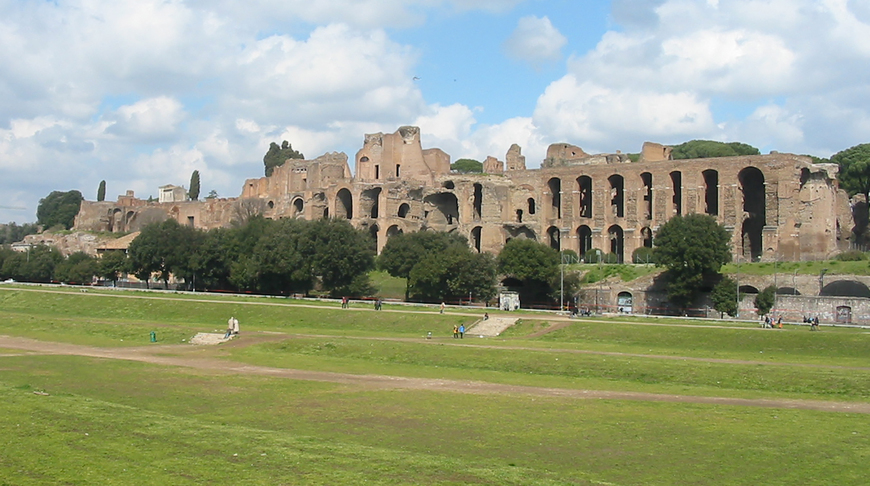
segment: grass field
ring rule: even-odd
[[[454,308],[442,315],[434,309],[386,305],[381,313],[361,304],[342,311],[337,304],[282,299],[133,292],[80,292],[63,289],[0,287],[0,484],[381,484],[840,485],[867,485],[870,440],[870,333],[865,329],[825,328],[816,334],[795,325],[780,331],[708,321],[632,318],[566,321],[531,313],[499,338],[453,340],[448,334],[454,324],[473,325],[481,312]],[[198,348],[185,343],[197,332],[222,331],[230,314],[241,320],[242,337],[225,345]],[[149,332],[156,331],[159,343],[149,344]]]

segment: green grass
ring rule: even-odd
[[[0,344],[0,484],[485,484],[864,485],[870,453],[870,415],[795,409],[575,398],[515,393],[465,393],[411,389],[383,389],[365,384],[320,382],[85,357],[31,355]],[[567,326],[530,316],[498,338],[454,340],[446,336],[455,322],[468,324],[477,318],[423,309],[418,313],[371,311],[368,306],[343,311],[336,305],[274,299],[179,294],[72,292],[52,293],[0,288],[0,334],[106,347],[147,344],[148,332],[155,329],[162,344],[180,342],[196,331],[222,330],[229,314],[242,321],[242,336],[230,346],[159,348],[161,355],[288,368],[572,389],[616,390],[721,397],[867,402],[870,397],[870,335],[866,330],[838,328],[812,334],[804,328],[762,330],[742,324],[666,319],[625,318],[572,320]],[[435,339],[422,338],[431,329]]]
[[[629,282],[641,277],[662,271],[662,269],[651,265],[619,264],[603,264],[599,266],[598,264],[577,264],[568,266],[569,270],[584,272],[581,282],[583,284],[591,284],[612,276],[619,276],[623,282]]]
[[[845,261],[829,260],[827,261],[787,262],[779,262],[749,263],[741,262],[739,268],[740,274],[753,275],[772,275],[778,273],[809,275],[818,275],[823,269],[827,269],[827,275],[858,275],[865,276],[870,275],[870,261]],[[723,266],[720,272],[724,274],[734,274],[738,271],[736,261]]]
[[[369,273],[369,277],[373,286],[378,289],[377,296],[387,299],[394,299],[403,300],[405,296],[406,280],[402,278],[393,277],[384,271],[373,271]]]

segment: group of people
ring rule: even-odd
[[[813,317],[804,316],[803,321],[805,323],[809,323],[810,325],[810,329],[811,331],[815,331],[819,330],[819,320],[818,316],[811,316]]]
[[[239,321],[233,315],[228,319],[227,324],[228,324],[226,333],[225,334],[224,339],[228,339],[232,336],[237,336],[239,333]]]
[[[453,338],[457,338],[462,339],[464,338],[465,329],[465,325],[454,325],[453,328]]]
[[[763,328],[777,328],[782,329],[782,316],[779,316],[778,319],[770,316],[765,315],[762,325]]]
[[[382,299],[379,298],[374,301],[374,310],[379,311],[381,310],[382,306]]]

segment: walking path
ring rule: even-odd
[[[515,317],[507,317],[493,316],[486,320],[482,319],[471,325],[465,335],[485,337],[497,337],[508,328],[514,325],[519,319]]]
[[[20,350],[30,354],[63,355],[82,356],[105,359],[120,359],[161,365],[186,367],[217,373],[262,375],[291,379],[338,383],[381,389],[427,390],[485,395],[490,394],[506,394],[579,399],[598,399],[713,404],[718,405],[797,409],[870,414],[870,403],[775,399],[748,399],[725,397],[711,397],[600,390],[584,390],[511,385],[465,380],[417,378],[381,375],[366,375],[277,368],[243,364],[221,359],[201,357],[201,353],[192,352],[203,348],[186,345],[158,345],[128,348],[102,348],[36,340],[27,338],[0,335],[0,348]],[[172,357],[168,352],[176,352]]]

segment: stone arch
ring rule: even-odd
[[[765,179],[761,170],[755,167],[746,167],[737,174],[743,198],[743,208],[741,226],[740,254],[754,261],[761,258],[763,250],[763,242],[762,237],[763,229],[766,224]]]
[[[293,214],[294,216],[298,216],[303,213],[304,206],[304,202],[302,198],[298,197],[293,200],[292,204],[293,210]]]
[[[588,218],[592,218],[593,200],[593,182],[590,176],[581,176],[576,179],[578,190],[578,204],[579,202],[578,215],[581,217]]]
[[[776,290],[776,294],[781,295],[801,295],[801,294],[796,288],[792,287],[780,287]]]
[[[561,179],[555,177],[550,179],[547,184],[550,194],[551,211],[552,209],[551,217],[557,219],[561,219]]]
[[[750,285],[741,285],[739,288],[739,293],[744,294],[758,294],[759,290],[754,286]]]
[[[455,189],[455,183],[451,180],[447,180],[442,183],[442,187],[446,189],[451,190]]]
[[[682,173],[679,171],[672,171],[669,175],[672,188],[671,194],[672,196],[671,201],[672,215],[682,215]]]
[[[859,297],[870,297],[870,288],[865,284],[859,281],[853,280],[838,280],[830,283],[824,286],[819,294],[822,296]]]
[[[483,188],[482,184],[478,183],[474,183],[473,186],[474,190],[473,195],[473,220],[480,220],[482,216],[483,192]]]
[[[578,254],[579,258],[584,259],[587,252],[592,250],[593,246],[592,239],[592,231],[590,227],[586,225],[582,225],[577,228],[578,246]]]
[[[556,226],[552,226],[547,229],[548,241],[549,246],[557,251],[561,251],[560,232]]]
[[[642,184],[642,218],[648,220],[652,220],[653,216],[653,175],[649,172],[640,173]]]
[[[457,197],[452,193],[437,193],[424,197],[424,203],[429,207],[433,207],[434,211],[425,211],[425,218],[430,227],[446,231],[448,227],[458,223],[459,213],[459,209]]]
[[[274,201],[270,200],[267,203],[268,210],[269,209],[274,209]]]
[[[625,291],[620,291],[617,296],[617,308],[620,313],[633,313],[633,296],[631,292]]]
[[[353,219],[353,199],[349,189],[343,188],[336,193],[335,208],[335,218]]]
[[[528,214],[533,215],[536,213],[536,204],[535,199],[531,197],[527,199],[527,204]]]
[[[375,187],[362,191],[360,202],[360,212],[373,219],[377,219],[379,216],[379,205],[382,188],[380,187]]]
[[[608,230],[608,234],[610,246],[610,253],[616,257],[618,263],[624,263],[624,232],[620,225],[612,225]]]
[[[618,174],[614,174],[609,177],[608,180],[610,187],[610,203],[613,216],[620,218],[624,217],[624,177]]]
[[[481,252],[482,230],[482,226],[476,226],[471,230],[470,235],[470,240],[474,249],[479,253]]]
[[[110,231],[117,232],[121,232],[125,230],[124,225],[124,216],[122,210],[118,208],[116,208],[112,211],[110,227]]]
[[[407,218],[408,215],[410,211],[410,205],[406,203],[402,203],[399,207],[397,214],[399,218]]]
[[[378,232],[379,234],[379,226],[376,224],[372,224],[369,229],[369,235],[372,241],[373,248],[377,251],[378,247],[379,239]]]
[[[643,247],[649,248],[653,248],[653,234],[652,230],[648,227],[643,227],[641,230],[641,235]]]
[[[704,183],[704,206],[706,214],[716,216],[719,212],[718,190],[719,180],[719,172],[713,169],[707,169],[702,172]]]
[[[387,228],[386,235],[388,239],[396,235],[404,233],[403,232],[403,230],[397,225],[393,225]]]

